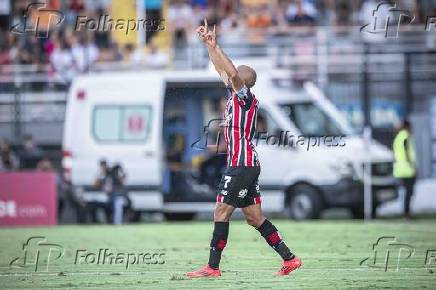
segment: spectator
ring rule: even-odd
[[[144,53],[142,49],[136,49],[136,48],[134,44],[128,43],[125,47],[125,57],[124,59],[128,62],[135,65],[144,61],[145,57]]]
[[[37,164],[36,169],[36,171],[43,172],[53,172],[54,170],[52,162],[48,158],[44,157],[44,158],[40,160]]]
[[[167,170],[164,173],[163,188],[164,194],[173,194],[178,197],[181,197],[188,194],[192,193],[192,188],[187,182],[186,174],[184,173],[185,163],[184,165],[183,155],[186,148],[186,139],[185,135],[181,133],[173,132],[168,136],[167,143],[166,158],[168,166]],[[177,120],[168,120],[171,122],[177,122]]]
[[[113,224],[121,224],[123,219],[124,204],[126,199],[126,192],[124,184],[126,177],[121,165],[117,164],[112,168],[109,167],[106,160],[100,160],[100,168],[95,183],[96,187],[104,191],[108,195],[109,201],[109,206],[107,209],[111,208],[112,216],[112,220]],[[109,218],[109,215],[106,216]],[[95,216],[94,221],[95,223]]]
[[[193,7],[193,14],[192,23],[196,24],[201,23],[203,22],[204,18],[208,18],[208,14],[207,3],[201,3],[206,1],[196,1],[194,0]]]
[[[286,18],[288,23],[292,24],[303,25],[307,25],[314,24],[316,19],[317,13],[315,6],[310,2],[306,0],[296,0],[288,6],[286,13]]]
[[[5,65],[11,63],[10,51],[9,50],[10,48],[9,43],[8,34],[5,32],[0,31],[0,66],[3,65]]]
[[[85,2],[84,0],[69,0],[67,14],[66,19],[68,24],[70,25],[74,25],[78,15],[80,14],[84,14],[86,12]]]
[[[54,33],[52,33],[49,38],[48,38],[44,44],[44,52],[47,56],[47,59],[50,60],[50,58],[53,53],[55,48],[57,35]]]
[[[110,170],[110,169],[106,160],[105,159],[101,159],[99,163],[99,171],[96,177],[94,184],[96,188],[105,190],[105,180]]]
[[[352,18],[351,20],[352,15],[352,11],[351,4],[347,1],[343,1],[339,3],[338,2],[336,9],[336,25],[341,26],[347,26],[352,25]]]
[[[85,9],[85,5],[84,0],[70,0],[69,3],[69,10],[74,12],[76,13],[80,13],[84,11]]]
[[[248,9],[247,22],[247,26],[250,28],[267,28],[271,26],[272,22],[272,17],[271,12],[269,9],[268,5],[264,5],[250,6]]]
[[[10,22],[11,8],[11,4],[9,0],[4,1],[5,0],[0,1],[0,32],[3,31],[7,31],[10,27]]]
[[[158,23],[160,21],[161,17],[162,0],[147,0],[146,3],[146,19],[148,19],[154,22],[154,23]],[[146,31],[146,43],[148,44],[157,31],[155,25],[153,25],[149,28],[153,28]]]
[[[208,0],[193,0],[191,1],[192,5],[192,6],[204,9],[207,8],[208,4]]]
[[[13,171],[18,169],[19,167],[19,160],[15,154],[14,154],[10,148],[10,144],[5,140],[4,139],[0,139],[0,172],[5,171]]]
[[[26,135],[24,138],[23,146],[22,150],[19,155],[20,155],[20,164],[22,169],[35,169],[38,163],[42,158],[43,156],[43,152],[37,145],[32,135]]]
[[[414,189],[416,181],[417,175],[416,148],[411,125],[409,121],[405,120],[395,136],[393,144],[393,148],[395,160],[393,173],[396,178],[400,180],[404,190],[404,216],[407,218],[411,218],[410,208],[411,200],[414,194]]]
[[[23,44],[19,47],[18,54],[18,59],[20,64],[30,64],[39,63],[40,57],[42,55],[42,51],[40,49],[38,41],[36,36],[32,35],[26,37]]]
[[[97,210],[102,207],[105,213],[107,222],[111,221],[111,210],[109,194],[111,190],[111,186],[109,176],[111,170],[106,160],[102,159],[99,163],[99,170],[95,179],[94,185],[96,189],[100,190],[104,192],[108,195],[108,202],[104,204],[98,202],[92,201],[88,203],[88,207],[91,214],[91,220],[93,223],[97,222]]]
[[[216,7],[212,6],[210,6],[207,10],[203,12],[204,13],[205,12],[208,23],[211,27],[215,25],[219,25],[222,18],[223,18],[220,12],[220,9],[216,9]],[[204,17],[200,18],[202,19],[195,19],[197,24],[202,24],[204,20]],[[201,16],[203,16],[203,15],[201,12]]]
[[[245,27],[243,22],[241,21],[239,16],[235,13],[230,15],[229,15],[222,20],[221,23],[220,29],[222,33],[221,34],[220,38],[223,43],[236,43],[244,39],[245,37]]]
[[[100,49],[106,49],[110,47],[110,31],[106,30],[99,30],[98,28],[96,32],[95,30],[95,45]],[[104,17],[104,15],[108,15],[108,13],[104,7],[98,7],[96,11],[96,13],[95,17],[99,20],[99,17]]]
[[[55,42],[55,46],[52,53],[50,57],[50,61],[54,71],[58,73],[65,82],[70,83],[75,75],[77,71],[73,57],[71,46],[71,40],[66,35]]]
[[[58,216],[58,220],[60,220],[65,207],[65,206],[67,199],[67,185],[63,179],[61,174],[58,173],[54,168],[53,164],[49,158],[45,157],[39,161],[36,168],[36,171],[41,172],[54,173],[56,178],[57,197],[58,201],[58,210],[57,212]],[[80,218],[77,220],[80,221]],[[77,207],[76,210],[77,212]]]
[[[114,61],[122,61],[123,59],[123,55],[118,44],[114,42],[113,42],[110,47],[111,52],[112,56],[111,60]]]
[[[78,40],[72,47],[72,53],[74,62],[77,68],[80,73],[87,72],[92,64],[96,62],[99,56],[99,51],[96,45],[92,42],[88,33],[83,33],[78,36]]]
[[[213,187],[218,186],[222,173],[226,165],[226,147],[224,138],[223,133],[223,124],[220,124],[219,126],[212,128],[212,135],[207,142],[207,152],[208,156],[200,166],[199,170],[200,174],[199,179],[200,183],[210,185],[208,186]],[[218,102],[216,106],[216,110],[219,116],[223,116],[226,108],[227,100],[226,98],[221,98]]]
[[[113,224],[117,225],[122,224],[123,218],[126,190],[124,184],[126,177],[126,175],[120,164],[116,164],[110,172],[108,177],[111,179],[111,189],[110,193],[112,209],[113,220]]]
[[[269,4],[258,4],[256,5],[251,5],[246,7],[246,26],[250,29],[248,35],[248,41],[252,44],[264,43],[267,29],[271,27],[273,23],[272,19],[272,15]]]
[[[146,64],[149,68],[156,69],[163,69],[167,67],[169,63],[169,57],[167,53],[161,52],[159,50],[158,46],[154,44],[150,44],[150,50],[149,54],[146,55],[145,60]]]
[[[170,6],[168,12],[169,24],[174,42],[174,47],[185,47],[187,43],[188,38],[188,34],[190,33],[192,26],[193,12],[191,6],[186,3],[185,1],[181,0],[173,0],[173,2]]]

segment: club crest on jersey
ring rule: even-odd
[[[238,197],[241,198],[245,198],[246,194],[247,196],[248,191],[247,189],[243,189],[238,193]]]

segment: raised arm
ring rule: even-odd
[[[238,70],[230,59],[224,52],[218,44],[216,40],[216,26],[214,26],[213,30],[209,31],[208,30],[207,20],[205,20],[204,26],[200,26],[197,31],[201,40],[206,44],[208,51],[209,56],[215,68],[220,75],[223,80],[227,86],[227,82],[226,80],[230,81],[233,88],[238,93],[245,85],[243,80],[240,76]]]

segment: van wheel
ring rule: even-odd
[[[291,194],[288,206],[290,213],[291,218],[296,220],[315,219],[319,218],[320,214],[322,210],[322,201],[317,190],[311,186],[303,184],[300,184],[293,187],[290,194]]]
[[[197,214],[193,213],[187,212],[189,213],[164,213],[164,216],[166,220],[171,221],[188,221],[193,220],[196,215]]]

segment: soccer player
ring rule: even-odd
[[[260,164],[252,140],[255,132],[258,102],[251,90],[256,81],[256,72],[248,66],[242,65],[236,68],[232,62],[224,53],[217,43],[216,38],[216,27],[209,31],[206,19],[204,25],[197,28],[198,35],[207,48],[210,59],[227,87],[231,87],[232,93],[228,100],[225,115],[225,126],[224,133],[227,150],[227,168],[223,175],[219,186],[216,205],[214,213],[214,230],[210,245],[210,254],[208,264],[200,269],[186,274],[189,277],[217,277],[221,275],[219,267],[222,252],[227,244],[229,229],[229,220],[235,208],[241,208],[248,224],[254,227],[264,237],[266,241],[283,259],[282,268],[275,274],[283,276],[299,268],[302,264],[301,260],[293,254],[283,241],[277,229],[262,213],[258,179],[260,172]]]

